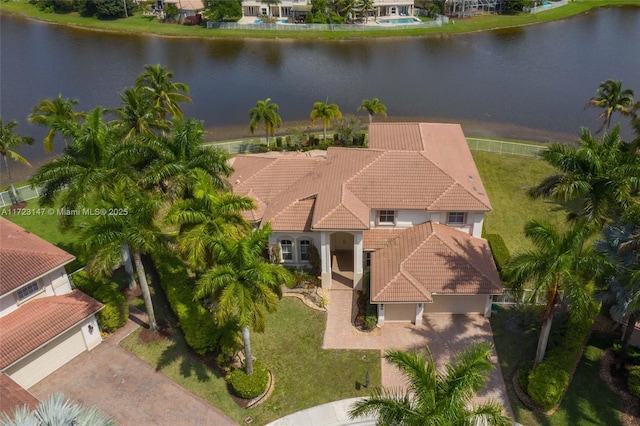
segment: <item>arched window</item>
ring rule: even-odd
[[[311,241],[306,239],[304,240],[300,240],[299,242],[300,254],[300,260],[305,262],[309,261],[308,252],[309,246],[311,245]]]
[[[293,259],[293,247],[292,242],[293,241],[284,239],[280,241],[281,255],[282,260],[285,261],[292,261]]]

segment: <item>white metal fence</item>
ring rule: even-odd
[[[568,0],[564,0],[551,2],[547,1],[543,1],[539,0],[541,1],[537,1],[537,4],[540,4],[540,6],[535,5],[537,6],[531,8],[530,13],[533,14],[540,12],[557,8],[568,4]]]
[[[496,153],[532,157],[540,157],[543,151],[548,150],[548,147],[544,146],[520,143],[511,142],[488,139],[474,138],[466,138],[470,149],[478,151],[494,152]]]
[[[33,189],[29,186],[16,187],[16,191],[18,196],[18,201],[25,201],[30,200],[36,198],[40,196],[40,192],[38,188]],[[8,190],[0,192],[0,207],[3,207],[14,204],[13,195],[10,188]]]
[[[510,289],[504,289],[504,293],[501,295],[493,295],[493,303],[500,305],[506,305],[529,304],[542,305],[546,304],[544,291],[534,295],[533,290],[525,289],[522,292],[518,293]],[[564,293],[562,290],[559,294],[559,300],[564,299]]]
[[[291,24],[269,23],[247,24],[240,24],[232,22],[222,22],[208,21],[206,25],[208,29],[254,30],[301,31],[389,31],[416,28],[429,28],[440,27],[444,24],[442,19],[437,19],[432,21],[426,21],[403,24],[383,24],[375,25],[353,24]]]

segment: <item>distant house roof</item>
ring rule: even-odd
[[[205,9],[204,5],[202,0],[165,0],[165,3],[172,3],[177,5],[178,10],[191,11],[200,11]]]
[[[0,217],[0,269],[2,276],[0,283],[0,295],[3,295],[31,282],[49,272],[74,260],[74,256],[5,219]]]
[[[14,410],[25,405],[31,410],[35,409],[39,401],[30,393],[19,385],[4,373],[0,372],[0,412],[4,412],[12,418]]]
[[[453,210],[487,212],[492,208],[460,126],[453,124],[413,123],[373,123],[370,127],[370,147],[365,149],[329,148],[325,159],[303,158],[268,158],[252,156],[236,157],[233,162],[234,172],[230,179],[234,192],[254,198],[259,206],[258,211],[247,212],[245,217],[254,221],[271,222],[273,231],[305,231],[309,227],[314,230],[369,230],[370,209],[418,209],[430,211],[448,211]],[[293,215],[282,214],[286,211],[296,211]]]
[[[0,369],[4,369],[31,352],[80,322],[86,318],[102,309],[102,304],[78,290],[74,290],[70,293],[59,296],[52,296],[33,299],[16,310],[0,319],[0,340],[2,344],[0,348]]]
[[[373,253],[371,263],[371,301],[376,303],[397,302],[433,302],[432,294],[501,294],[503,290],[487,240],[475,238],[465,232],[437,223],[428,222],[394,233],[388,232],[386,245]],[[364,232],[364,242],[377,246],[384,244],[380,239],[385,236],[377,230]]]

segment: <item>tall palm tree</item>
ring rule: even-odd
[[[2,156],[5,166],[14,202],[19,202],[18,194],[14,185],[9,166],[9,159],[24,164],[31,166],[27,159],[21,155],[17,153],[14,149],[20,146],[27,145],[32,145],[34,142],[34,138],[22,136],[14,133],[14,129],[18,124],[14,119],[5,125],[0,117],[0,155]]]
[[[282,124],[282,119],[278,113],[279,107],[276,103],[271,103],[271,98],[268,98],[263,101],[261,100],[257,101],[256,106],[249,110],[250,122],[250,130],[253,135],[259,123],[263,121],[267,142],[267,146],[269,146],[269,137],[275,135],[275,129],[280,127]]]
[[[280,265],[270,264],[262,256],[271,230],[268,225],[239,240],[222,239],[216,254],[216,266],[205,273],[197,282],[195,293],[197,299],[210,298],[218,305],[215,313],[222,322],[235,317],[241,327],[245,354],[245,370],[247,375],[253,375],[253,359],[250,340],[250,329],[259,332],[264,331],[266,313],[276,311],[278,300],[281,296],[281,285],[291,281],[290,273]]]
[[[380,115],[386,118],[387,114],[387,110],[386,105],[380,102],[378,98],[374,98],[370,100],[368,99],[363,100],[361,104],[358,108],[358,110],[363,110],[367,112],[369,117],[369,124],[371,124],[373,119],[373,115]]]
[[[13,420],[7,413],[3,413],[0,422],[3,426],[47,425],[64,425],[87,426],[111,426],[116,425],[114,421],[103,414],[95,407],[88,407],[74,403],[66,398],[62,393],[54,393],[46,399],[41,401],[32,412],[26,405],[16,409],[13,413]]]
[[[609,133],[605,132],[601,140],[595,139],[587,129],[583,129],[578,147],[555,144],[543,153],[544,160],[561,171],[557,174],[546,178],[538,186],[531,189],[528,193],[535,198],[545,197],[560,201],[580,200],[582,205],[578,215],[595,222],[602,226],[611,218],[632,210],[637,203],[634,197],[640,189],[640,157],[629,151],[620,138],[618,125]]]
[[[600,84],[597,90],[597,94],[589,100],[585,107],[596,107],[604,110],[598,117],[604,121],[595,133],[598,133],[609,128],[613,113],[617,111],[624,115],[629,114],[634,103],[633,97],[635,93],[630,89],[622,89],[622,82],[609,79]]]
[[[90,257],[88,265],[88,270],[91,275],[98,276],[107,274],[120,264],[120,257],[123,241],[131,248],[149,322],[149,331],[157,331],[157,324],[150,292],[142,259],[142,254],[148,254],[156,250],[163,242],[163,235],[155,224],[154,220],[161,205],[161,199],[152,194],[135,189],[134,182],[121,180],[102,191],[102,198],[104,205],[103,213],[98,214],[82,222],[78,227],[79,239],[83,244],[85,251]]]
[[[220,191],[212,185],[202,172],[198,172],[200,177],[194,186],[193,198],[180,199],[175,201],[166,213],[165,220],[167,224],[179,226],[179,235],[177,241],[178,251],[194,271],[214,266],[215,253],[221,239],[238,239],[247,234],[251,231],[251,227],[242,217],[242,211],[252,210],[256,207],[254,201],[250,198],[237,195],[231,192]]]
[[[456,356],[454,361],[447,364],[441,374],[437,370],[431,352],[426,347],[426,353],[417,351],[409,353],[397,350],[387,351],[384,357],[387,361],[396,366],[407,380],[408,388],[404,393],[386,389],[374,389],[371,396],[356,402],[348,413],[351,419],[372,414],[377,416],[377,425],[496,425],[505,426],[513,424],[513,420],[503,414],[501,406],[497,402],[491,401],[472,407],[473,397],[486,386],[489,374],[494,368],[490,361],[492,346],[487,342],[479,342],[470,345]]]
[[[374,4],[374,0],[360,0],[359,3],[359,7],[362,14],[364,15],[365,19],[365,23],[369,22],[368,21],[369,16],[371,12],[375,11],[376,8]]]
[[[318,119],[322,120],[323,126],[323,138],[326,142],[326,130],[333,120],[342,119],[342,114],[337,104],[328,104],[325,102],[315,102],[312,110],[310,114],[311,122],[313,125]]]
[[[524,230],[525,236],[532,241],[535,249],[513,256],[507,268],[507,274],[511,279],[515,290],[522,290],[526,285],[530,285],[532,290],[531,301],[536,300],[541,294],[546,301],[541,314],[542,326],[534,363],[534,368],[543,361],[553,319],[557,306],[562,300],[562,292],[568,304],[571,315],[579,318],[587,312],[592,301],[592,289],[593,281],[604,274],[614,272],[615,268],[604,256],[586,243],[598,228],[584,220],[577,221],[564,233],[558,232],[550,223],[534,220],[527,223]]]
[[[151,99],[155,107],[156,116],[158,120],[165,120],[168,113],[182,120],[183,113],[179,103],[191,103],[191,99],[188,95],[190,90],[187,85],[183,83],[173,81],[173,72],[158,64],[156,65],[146,65],[145,70],[136,80],[136,86],[146,92]]]
[[[78,120],[83,117],[83,113],[74,112],[74,106],[78,105],[78,100],[74,99],[64,99],[60,93],[57,98],[47,98],[43,99],[34,107],[32,112],[28,117],[28,122],[43,125],[50,128],[44,139],[44,147],[47,153],[53,151],[53,140],[57,132],[62,136],[64,147],[66,148],[68,144],[68,138],[72,137],[79,124]]]
[[[357,0],[339,0],[340,11],[349,21],[353,21],[356,15],[357,6],[358,2]]]
[[[142,135],[154,135],[156,129],[164,130],[168,130],[168,124],[163,120],[158,120],[157,115],[156,106],[152,98],[144,91],[138,87],[131,87],[124,90],[120,95],[122,106],[111,111],[118,117],[113,123],[123,135],[125,139]]]

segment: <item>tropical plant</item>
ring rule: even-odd
[[[326,131],[327,127],[331,125],[331,121],[336,120],[342,118],[342,114],[337,104],[328,104],[325,102],[315,102],[312,110],[310,116],[312,125],[319,119],[322,120],[323,126],[323,140],[327,141],[326,140]]]
[[[165,223],[179,226],[179,235],[177,239],[177,246],[178,252],[194,271],[214,266],[215,253],[221,239],[238,239],[247,234],[251,231],[251,227],[243,218],[241,212],[255,209],[255,203],[251,198],[240,196],[231,192],[219,191],[209,183],[203,175],[194,186],[193,198],[175,200],[165,215]]]
[[[245,370],[248,376],[253,374],[253,357],[250,340],[250,329],[259,332],[264,330],[266,313],[275,311],[281,294],[281,285],[288,283],[291,279],[289,272],[281,266],[268,263],[262,256],[267,244],[267,239],[271,232],[270,226],[268,225],[239,240],[225,239],[221,240],[216,254],[216,266],[210,269],[198,280],[195,291],[195,298],[200,299],[209,298],[217,304],[215,315],[223,322],[234,317],[241,327],[245,354]]]
[[[386,112],[387,110],[386,105],[380,102],[378,98],[374,98],[370,100],[368,99],[363,100],[361,104],[358,108],[358,110],[363,110],[367,112],[369,116],[369,124],[371,124],[373,119],[373,115],[380,115],[386,118],[387,114]]]
[[[370,15],[375,9],[374,0],[360,0],[359,2],[359,6],[360,12],[364,15],[365,21],[366,24]]]
[[[495,401],[486,402],[480,405],[472,405],[474,396],[486,386],[489,374],[494,368],[491,362],[492,346],[487,342],[479,342],[470,345],[456,356],[453,362],[447,363],[442,372],[438,372],[429,348],[424,352],[415,351],[409,353],[397,350],[387,351],[384,357],[389,363],[397,367],[408,382],[408,389],[403,393],[396,390],[375,388],[371,396],[355,402],[348,414],[351,419],[367,415],[376,415],[378,425],[474,425],[478,424],[507,426],[514,422],[502,413],[502,407]]]
[[[536,301],[539,296],[543,296],[545,303],[541,313],[542,327],[539,338],[534,364],[534,368],[538,366],[544,358],[552,323],[558,304],[566,302],[573,317],[580,318],[587,313],[592,302],[593,281],[616,270],[606,257],[587,244],[589,238],[598,228],[584,220],[577,221],[565,232],[561,233],[550,224],[542,221],[534,220],[525,224],[524,235],[532,241],[534,249],[515,255],[508,264],[506,272],[516,291],[522,291],[526,285],[530,285],[531,295],[530,302]]]
[[[605,132],[601,140],[595,139],[587,129],[583,129],[578,147],[555,144],[543,153],[544,160],[560,170],[559,174],[553,175],[545,179],[537,186],[528,192],[534,198],[545,197],[560,201],[580,200],[581,206],[578,215],[595,222],[602,226],[611,218],[633,212],[637,202],[634,198],[640,189],[640,157],[631,152],[620,138],[618,125],[610,133]]]
[[[614,112],[619,112],[624,115],[629,115],[634,102],[633,98],[634,94],[633,90],[629,89],[622,89],[622,82],[609,79],[600,84],[597,90],[597,94],[589,100],[585,107],[596,107],[604,110],[598,117],[604,121],[595,133],[598,133],[609,128],[612,116]]]
[[[28,122],[43,125],[50,128],[44,139],[44,147],[47,152],[53,151],[53,140],[56,134],[60,134],[62,136],[64,147],[68,146],[68,138],[72,137],[79,125],[78,120],[85,114],[74,111],[74,106],[80,103],[75,99],[64,99],[60,93],[57,98],[52,99],[48,98],[43,99],[34,107],[32,112],[28,117]]]
[[[3,159],[7,173],[8,178],[14,203],[19,201],[18,194],[14,185],[9,166],[9,159],[23,164],[30,165],[27,159],[21,155],[17,153],[14,149],[20,146],[27,145],[32,145],[34,142],[34,138],[22,136],[14,133],[14,129],[18,124],[14,119],[5,125],[0,117],[0,153]]]
[[[338,137],[344,144],[348,145],[353,144],[356,137],[360,132],[360,128],[362,124],[360,119],[354,115],[348,114],[337,120],[335,127]]]
[[[358,0],[340,0],[339,4],[340,8],[340,12],[350,21],[355,18],[357,12]]]
[[[278,113],[279,107],[276,103],[271,103],[271,98],[268,98],[263,101],[257,101],[256,106],[249,111],[250,121],[250,130],[253,135],[259,123],[263,122],[266,135],[267,145],[269,147],[269,137],[275,135],[275,129],[280,127],[282,124],[282,119]]]
[[[173,72],[158,64],[159,65],[146,65],[145,70],[136,80],[136,86],[149,95],[155,108],[156,118],[160,121],[165,120],[168,114],[183,120],[183,113],[179,103],[191,103],[191,99],[188,95],[190,90],[187,85],[183,83],[173,81]],[[172,3],[168,3],[167,7]]]
[[[118,118],[112,123],[126,139],[136,136],[147,135],[154,135],[156,129],[167,130],[169,125],[163,120],[158,120],[158,115],[155,110],[156,106],[150,96],[139,87],[132,87],[124,90],[120,95],[122,107],[111,110]]]
[[[95,407],[88,407],[68,401],[62,393],[55,393],[50,396],[39,403],[33,411],[29,411],[29,409],[26,405],[15,409],[11,418],[7,413],[3,413],[0,422],[3,426],[22,426],[31,425],[36,426],[59,425],[90,426],[110,426],[115,425],[114,421],[103,414]]]

